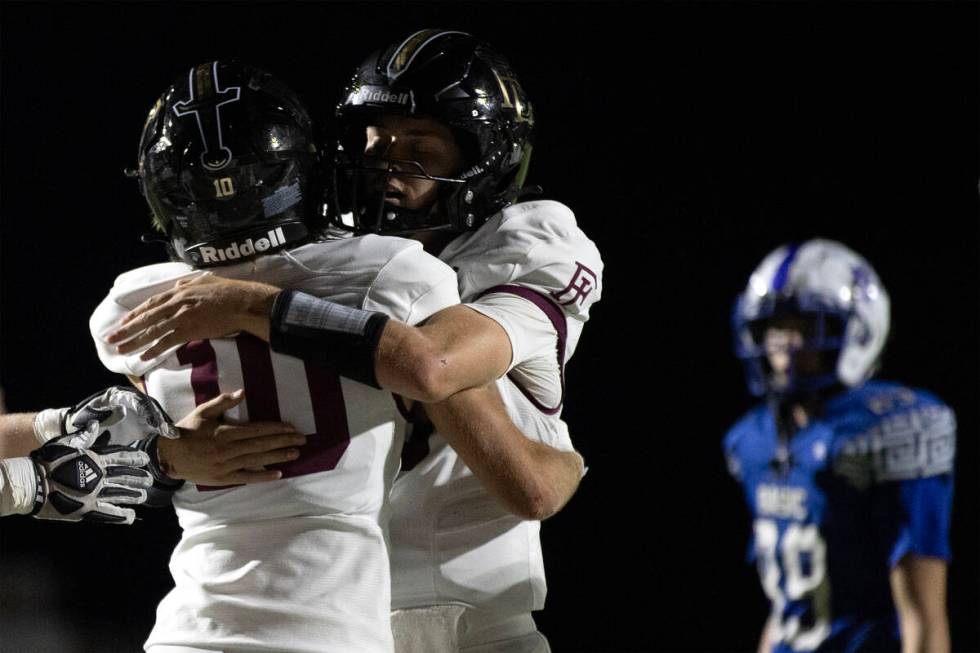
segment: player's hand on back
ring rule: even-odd
[[[174,440],[159,439],[157,443],[160,465],[169,478],[186,480],[201,485],[222,486],[271,481],[281,478],[281,471],[265,470],[266,466],[293,460],[299,457],[299,449],[306,441],[306,436],[299,433],[290,425],[278,422],[258,422],[242,424],[222,423],[222,413],[244,401],[244,393],[240,390],[234,393],[225,393],[203,404],[176,425],[180,428],[181,438]]]
[[[223,337],[243,330],[265,340],[269,339],[269,320],[275,298],[280,289],[263,283],[226,279],[212,275],[204,275],[190,279],[181,280],[172,288],[151,297],[123,317],[117,330],[108,336],[108,344],[115,344],[120,354],[130,354],[150,345],[140,356],[144,360],[149,360],[172,348],[191,341]]]

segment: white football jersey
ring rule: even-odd
[[[555,201],[524,202],[504,209],[475,232],[456,238],[439,257],[456,270],[462,301],[499,322],[509,336],[514,354],[509,374],[496,383],[513,421],[527,436],[563,450],[571,448],[567,427],[560,417],[564,385],[564,364],[574,351],[592,304],[600,298],[602,262],[596,247],[577,226],[571,210]],[[470,606],[461,619],[460,645],[465,647],[509,636],[497,627],[543,607],[546,589],[539,536],[540,522],[522,520],[507,512],[486,490],[439,434],[409,443],[392,495],[392,578],[393,608],[400,609],[450,603]]]
[[[212,650],[297,652],[391,651],[389,561],[386,548],[387,498],[397,469],[405,425],[390,394],[323,371],[292,357],[273,353],[265,342],[249,335],[189,343],[144,364],[136,354],[120,356],[103,340],[123,314],[150,296],[189,276],[203,274],[179,262],[141,268],[122,275],[90,320],[102,362],[112,371],[142,376],[147,389],[176,420],[221,392],[245,388],[246,402],[225,414],[228,421],[282,420],[310,436],[298,459],[279,466],[285,477],[276,482],[225,488],[182,486],[173,499],[183,534],[170,562],[176,588],[160,603],[155,627],[146,645],[150,651],[180,650],[184,647]],[[411,324],[459,301],[455,275],[449,267],[424,253],[418,243],[401,239],[367,236],[315,243],[230,266],[214,268],[211,273],[230,278],[263,281],[355,307],[381,311]]]

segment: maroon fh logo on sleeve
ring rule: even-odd
[[[562,306],[568,305],[574,303],[583,304],[585,300],[595,287],[597,283],[597,275],[590,269],[581,263],[576,261],[576,269],[569,283],[563,290],[551,293],[552,297]]]

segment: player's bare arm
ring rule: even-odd
[[[946,589],[947,567],[945,559],[908,555],[892,571],[890,577],[892,594],[899,617],[903,653],[947,653],[950,649],[950,637],[946,606]]]
[[[584,461],[576,451],[563,451],[525,437],[512,422],[495,386],[491,385],[463,391],[442,402],[425,405],[425,412],[436,428],[491,493],[511,512],[525,519],[543,520],[557,513],[570,499],[575,492],[584,472]]]
[[[374,351],[374,373],[377,385],[408,398],[426,402],[437,402],[465,389],[484,385],[502,376],[510,365],[511,347],[506,332],[493,320],[463,305],[442,309],[417,328],[391,319],[385,323]],[[281,292],[277,287],[266,284],[203,276],[193,280],[180,282],[173,288],[149,299],[125,316],[119,329],[107,338],[111,345],[117,343],[119,354],[129,354],[151,345],[140,357],[148,361],[173,347],[195,340],[220,337],[239,331],[246,331],[269,342],[273,308]],[[351,315],[367,313],[314,299],[310,309],[328,311],[336,307]],[[271,329],[281,330],[282,324],[272,324]],[[298,300],[290,295],[291,303]]]
[[[774,618],[771,617],[765,621],[757,648],[757,653],[769,653],[772,649],[772,641],[771,632],[775,624]]]
[[[504,373],[510,360],[510,343],[504,330],[492,319],[461,305],[442,310],[417,328],[389,319],[374,355],[378,384],[407,398],[431,402],[426,406],[431,420],[493,494],[514,514],[529,519],[542,519],[557,513],[577,490],[583,467],[581,456],[529,440],[513,425],[494,387],[482,387],[460,392],[471,385],[486,384]],[[109,339],[122,342],[120,353],[134,352],[167,330],[171,332],[143,354],[151,357],[185,341],[217,337],[242,329],[269,340],[269,318],[255,319],[268,307],[269,312],[280,289],[264,284],[203,276],[152,298],[123,318],[123,327]],[[167,447],[183,446],[178,442],[170,442]],[[203,458],[210,459],[216,452],[208,452]]]
[[[465,389],[479,387],[505,375],[511,359],[511,345],[506,333],[495,321],[463,305],[458,305],[441,310],[417,328],[389,320],[375,354],[375,371],[379,385],[400,394],[426,402],[439,402]]]
[[[0,415],[0,459],[26,456],[41,445],[35,435],[33,425],[37,413],[18,413],[12,414]]]

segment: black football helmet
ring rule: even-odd
[[[196,66],[167,89],[149,113],[140,141],[138,173],[141,189],[152,209],[155,227],[167,234],[172,256],[198,267],[237,262],[308,239],[315,227],[322,192],[317,187],[315,141],[310,116],[295,94],[271,74],[235,61],[215,61]]]
[[[464,32],[426,29],[368,57],[356,71],[337,110],[339,132],[333,179],[331,220],[336,226],[364,233],[402,234],[431,230],[466,231],[476,229],[499,210],[515,201],[523,185],[531,154],[531,137],[534,120],[531,104],[507,61],[487,44]],[[467,168],[454,177],[434,177],[417,161],[391,161],[365,156],[365,126],[388,112],[411,116],[433,118],[449,126],[467,159]],[[385,203],[384,180],[395,175],[435,180],[440,184],[439,200],[422,210],[412,210]]]

